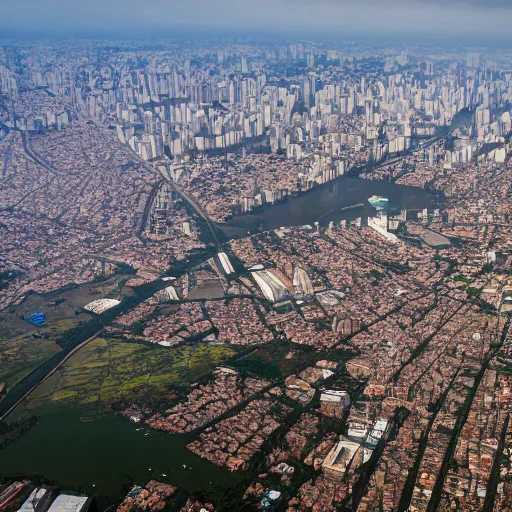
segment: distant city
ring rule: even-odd
[[[3,40],[0,50],[0,512],[164,511],[199,512],[252,510],[394,512],[474,511],[495,512],[512,510],[512,221],[512,54],[508,49],[326,40],[243,41],[198,37],[188,39],[114,40]]]

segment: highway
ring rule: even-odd
[[[220,248],[220,244],[211,220],[206,213],[196,201],[192,198],[169,176],[146,161],[130,148],[129,150],[129,157],[137,161],[142,166],[153,174],[160,174],[167,183],[186,201],[207,224],[216,243]],[[103,132],[104,136],[111,138],[115,136],[110,131],[101,125],[98,124],[94,119],[90,118],[96,127]],[[144,225],[140,228],[143,229]]]
[[[14,403],[0,418],[0,422],[7,418],[10,413],[33,392],[38,386],[44,382],[49,378],[64,364],[78,351],[89,343],[95,339],[103,332],[104,327],[92,336],[85,340],[70,351],[66,355],[55,367],[33,386]]]
[[[388,166],[391,166],[412,155],[438,142],[443,139],[447,135],[440,135],[430,139],[429,139],[420,147],[412,151],[410,151],[405,154],[383,162],[374,166],[373,168],[376,169],[384,168]]]
[[[203,218],[206,222],[208,226],[217,245],[220,247],[220,244],[217,238],[215,231],[212,226],[212,221],[197,202],[188,195],[174,180],[164,173],[160,171],[160,172],[163,177],[174,189],[182,198],[192,206],[199,216]]]

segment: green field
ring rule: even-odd
[[[23,337],[5,340],[0,340],[0,382],[5,382],[7,389],[11,389],[16,383],[51,356],[62,349],[53,341],[42,339],[35,339],[31,336]]]
[[[172,394],[175,389],[193,382],[206,373],[214,366],[231,357],[235,352],[225,345],[184,345],[173,347],[161,347],[157,345],[113,339],[97,338],[78,352],[54,375],[42,384],[32,395],[29,402],[30,407],[38,406],[45,401],[76,404],[82,406],[105,406],[121,401],[123,405],[151,402]]]
[[[76,329],[80,332],[81,325],[90,321],[94,317],[81,309],[86,304],[98,298],[114,296],[122,298],[133,294],[132,290],[124,286],[127,277],[122,275],[116,275],[102,281],[89,283],[79,286],[72,286],[47,294],[28,293],[26,297],[15,309],[5,310],[0,317],[0,383],[5,381],[7,389],[11,389],[20,380],[61,349],[58,342]],[[46,322],[40,326],[34,326],[20,318],[35,312],[43,312],[46,316]],[[81,310],[80,314],[76,315],[77,309]]]

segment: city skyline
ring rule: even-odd
[[[298,0],[150,2],[95,0],[71,5],[63,0],[25,0],[1,8],[0,76],[0,512],[406,512],[512,512],[512,52],[506,31],[512,12],[501,0],[484,10],[478,1],[364,0],[354,7],[346,0]]]

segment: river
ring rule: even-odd
[[[396,211],[405,209],[418,211],[428,206],[432,207],[436,200],[435,196],[429,194],[424,190],[416,187],[400,186],[390,182],[362,179],[350,176],[342,176],[328,183],[316,187],[302,194],[272,205],[267,205],[258,208],[248,214],[235,216],[224,224],[216,224],[228,238],[235,238],[245,236],[249,233],[254,233],[260,230],[264,231],[284,227],[318,223],[322,226],[327,226],[331,220],[336,223],[342,220],[350,220],[359,217],[365,218],[375,215],[376,211],[368,202],[368,198],[374,195],[380,195],[388,198],[391,211]]]

